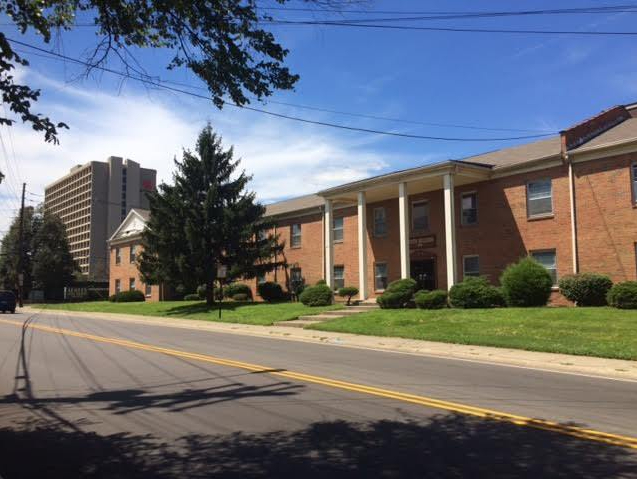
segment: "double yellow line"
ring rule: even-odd
[[[161,347],[122,339],[106,337],[38,324],[27,324],[26,327],[43,331],[146,351],[159,353],[171,356],[220,365],[291,379],[308,383],[319,384],[333,388],[365,394],[443,410],[552,432],[613,445],[637,449],[637,437],[624,436],[562,424],[555,422],[521,416],[478,407],[385,389],[296,372],[284,370],[283,371],[251,363],[247,363],[213,356]],[[23,323],[11,320],[0,319],[0,323],[10,324],[19,327],[25,327]]]

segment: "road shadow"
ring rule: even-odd
[[[482,420],[456,415],[441,415],[422,422],[381,421],[366,423],[355,423],[343,421],[313,423],[305,429],[254,434],[239,432],[221,435],[189,435],[169,442],[147,435],[115,434],[103,435],[33,422],[21,424],[17,427],[0,429],[0,449],[3,459],[0,465],[0,475],[10,479],[47,477],[80,478],[201,478],[208,477],[237,479],[264,478],[388,478],[632,478],[637,477],[637,461],[631,450],[489,420]]]

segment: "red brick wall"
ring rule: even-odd
[[[109,295],[115,294],[115,283],[118,278],[121,285],[120,290],[125,291],[129,290],[129,282],[130,278],[135,278],[135,288],[145,293],[145,284],[142,282],[140,274],[137,268],[137,263],[130,263],[130,245],[137,244],[137,256],[142,251],[138,241],[132,241],[116,245],[111,246],[110,251]],[[160,301],[160,289],[159,285],[151,285],[151,295],[145,299],[148,301]],[[116,264],[116,247],[120,247],[121,264]]]

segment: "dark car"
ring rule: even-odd
[[[10,291],[0,291],[0,310],[3,313],[10,311],[11,313],[15,313],[16,305],[16,298],[14,293]]]

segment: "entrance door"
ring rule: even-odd
[[[435,259],[427,259],[425,260],[421,260],[411,261],[410,266],[412,279],[416,281],[418,285],[418,289],[433,290],[436,288]]]

